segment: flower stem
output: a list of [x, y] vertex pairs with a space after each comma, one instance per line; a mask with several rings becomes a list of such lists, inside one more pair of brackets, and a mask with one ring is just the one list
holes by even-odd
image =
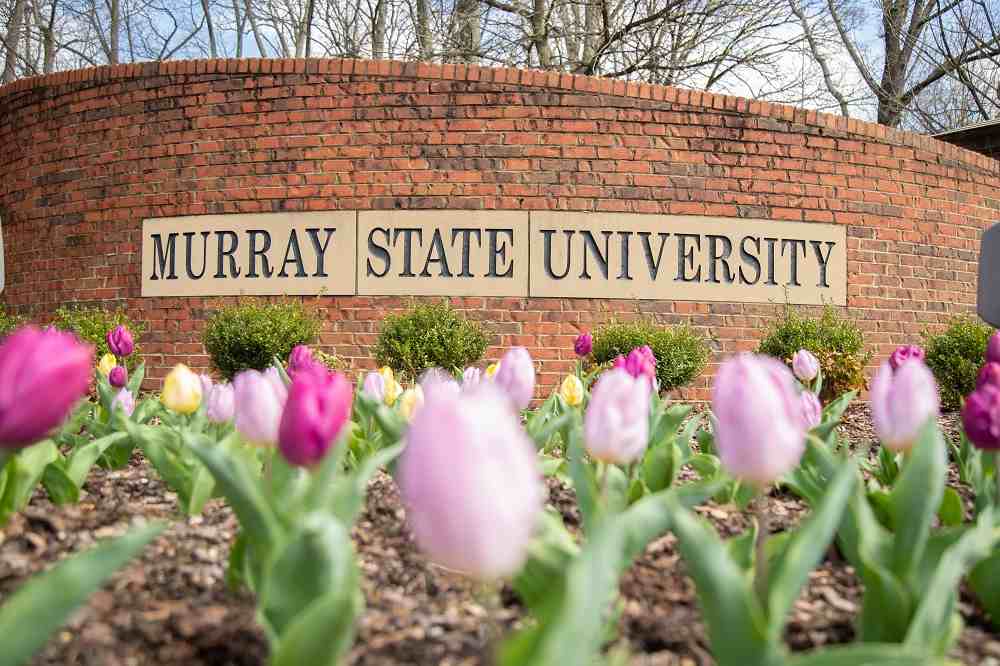
[[994, 479], [996, 487], [996, 508], [1000, 511], [1000, 450], [994, 451]]
[[763, 488], [754, 501], [754, 516], [757, 526], [757, 530], [755, 542], [755, 565], [754, 588], [762, 608], [766, 611], [767, 605], [769, 582], [769, 576], [766, 544], [769, 537], [769, 523], [767, 511], [767, 490]]
[[15, 452], [7, 449], [0, 449], [0, 473], [2, 473], [5, 468], [7, 463], [10, 459], [14, 457]]
[[500, 609], [500, 600], [498, 584], [494, 582], [483, 582], [476, 590], [476, 599], [485, 612], [484, 623], [482, 627], [484, 646], [484, 653], [483, 662], [484, 666], [493, 666], [496, 662], [495, 649], [500, 639], [500, 630], [497, 616]]

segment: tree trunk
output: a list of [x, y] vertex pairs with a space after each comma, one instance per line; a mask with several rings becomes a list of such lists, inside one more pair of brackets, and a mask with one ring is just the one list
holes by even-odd
[[110, 18], [109, 23], [109, 51], [108, 58], [109, 64], [114, 65], [119, 64], [119, 48], [121, 16], [120, 0], [109, 0], [109, 7]]
[[209, 0], [201, 0], [202, 7], [206, 22], [209, 37], [210, 57], [214, 59], [218, 57], [217, 45], [214, 25], [210, 8]]
[[532, 30], [532, 39], [538, 60], [538, 65], [540, 69], [549, 69], [551, 66], [551, 52], [547, 32], [547, 7], [546, 0], [534, 0], [534, 5], [531, 18]]
[[426, 61], [432, 60], [433, 55], [433, 45], [430, 28], [430, 14], [428, 0], [416, 0], [417, 24], [417, 35], [419, 47], [419, 59]]
[[18, 47], [21, 37], [25, 8], [25, 0], [15, 0], [14, 8], [9, 21], [6, 34], [4, 37], [5, 61], [2, 77], [2, 82], [7, 83], [13, 81], [16, 75], [16, 66], [18, 55]]
[[384, 0], [379, 0], [376, 4], [375, 13], [373, 18], [372, 47], [373, 55], [374, 59], [385, 59], [386, 55], [386, 46], [385, 42], [386, 26], [386, 10]]

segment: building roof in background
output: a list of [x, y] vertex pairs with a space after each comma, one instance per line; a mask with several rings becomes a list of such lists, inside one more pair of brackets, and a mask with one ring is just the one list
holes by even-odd
[[993, 119], [970, 124], [965, 126], [932, 135], [933, 137], [945, 142], [968, 149], [993, 158], [1000, 158], [1000, 119]]

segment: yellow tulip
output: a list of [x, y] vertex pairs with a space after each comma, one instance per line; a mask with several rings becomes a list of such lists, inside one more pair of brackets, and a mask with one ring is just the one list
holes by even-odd
[[407, 420], [411, 420], [414, 412], [424, 404], [424, 395], [421, 387], [418, 385], [412, 388], [405, 390], [399, 398], [400, 406], [400, 412]]
[[493, 379], [500, 367], [500, 361], [489, 365], [486, 370], [485, 374], [488, 379]]
[[183, 364], [178, 364], [170, 372], [165, 379], [160, 401], [170, 409], [178, 413], [187, 414], [195, 412], [201, 404], [202, 396], [202, 383], [198, 376]]
[[385, 383], [385, 387], [383, 401], [389, 406], [393, 405], [403, 392], [402, 386], [394, 379], [388, 379]]
[[577, 406], [582, 403], [584, 395], [584, 388], [582, 382], [576, 375], [570, 374], [565, 377], [560, 388], [560, 395], [565, 402], [571, 406]]
[[117, 366], [117, 359], [114, 354], [107, 353], [99, 360], [98, 369], [103, 375], [108, 376], [113, 368]]
[[392, 384], [395, 380], [393, 371], [390, 367], [384, 366], [378, 370], [378, 371], [385, 381], [386, 385]]

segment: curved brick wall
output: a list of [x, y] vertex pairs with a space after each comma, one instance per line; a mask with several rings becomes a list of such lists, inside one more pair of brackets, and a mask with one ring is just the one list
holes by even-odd
[[[1, 299], [21, 313], [42, 321], [59, 305], [70, 301], [125, 306], [151, 326], [145, 345], [154, 382], [176, 361], [207, 365], [199, 335], [205, 315], [231, 298], [141, 298], [139, 264], [141, 219], [211, 213], [308, 210], [469, 209], [620, 211], [831, 222], [848, 226], [848, 312], [860, 320], [877, 355], [955, 313], [974, 309], [978, 236], [997, 217], [998, 162], [929, 138], [814, 112], [693, 91], [553, 73], [447, 65], [339, 60], [219, 60], [152, 63], [75, 71], [19, 81], [0, 89], [0, 203], [7, 263], [7, 287]], [[572, 365], [571, 341], [580, 327], [590, 328], [611, 316], [650, 315], [665, 323], [689, 321], [714, 335], [722, 352], [753, 348], [764, 324], [781, 308], [760, 304], [517, 298], [461, 298], [454, 301], [500, 333], [495, 345], [526, 344], [543, 362], [543, 379], [549, 386]], [[327, 319], [321, 342], [359, 367], [372, 364], [366, 353], [384, 314], [406, 305], [399, 297], [319, 297], [305, 299]], [[705, 397], [708, 377], [702, 377], [688, 396]]]

